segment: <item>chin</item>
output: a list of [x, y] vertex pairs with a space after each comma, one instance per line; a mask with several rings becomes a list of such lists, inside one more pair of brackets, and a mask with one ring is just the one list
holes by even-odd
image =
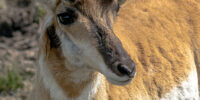
[[132, 83], [130, 82], [134, 79], [133, 78], [129, 79], [123, 81], [111, 78], [106, 77], [107, 80], [111, 83], [115, 85], [120, 85], [121, 86], [128, 85], [130, 83]]

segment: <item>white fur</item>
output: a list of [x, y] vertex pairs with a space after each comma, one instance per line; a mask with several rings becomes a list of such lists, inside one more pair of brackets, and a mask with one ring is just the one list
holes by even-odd
[[75, 66], [82, 67], [80, 66], [84, 66], [84, 61], [83, 63], [82, 57], [81, 59], [83, 52], [82, 54], [83, 50], [79, 48], [76, 44], [75, 45], [73, 41], [72, 43], [72, 41], [68, 36], [64, 36], [66, 35], [58, 28], [56, 29], [58, 34], [58, 35], [60, 39], [61, 42], [62, 40], [61, 45], [62, 51], [65, 57], [69, 62], [71, 64]]
[[[86, 86], [86, 88], [84, 88], [82, 93], [79, 97], [75, 98], [71, 98], [67, 97], [67, 96], [59, 86], [56, 82], [55, 80], [49, 71], [48, 68], [45, 67], [47, 66], [44, 62], [43, 57], [41, 54], [39, 60], [40, 70], [40, 74], [42, 78], [45, 88], [49, 90], [50, 91], [50, 95], [53, 100], [92, 100], [92, 99], [96, 93], [100, 84], [102, 75], [98, 75], [96, 79], [95, 79]], [[78, 72], [75, 74], [74, 75], [74, 77], [76, 77], [75, 75], [77, 75], [85, 77], [88, 75], [84, 75], [84, 71], [82, 72]], [[77, 78], [81, 79], [83, 78], [79, 77]]]
[[67, 98], [65, 94], [64, 94], [62, 90], [57, 84], [53, 77], [48, 69], [47, 67], [46, 69], [46, 63], [45, 65], [44, 61], [45, 63], [43, 55], [40, 55], [39, 59], [40, 73], [41, 76], [45, 87], [47, 89], [50, 91], [50, 95], [53, 100], [67, 100]]
[[180, 86], [177, 86], [163, 97], [161, 100], [199, 100], [198, 85], [198, 79], [196, 70], [194, 71], [192, 71], [187, 79], [185, 81], [184, 80]]
[[87, 86], [83, 91], [80, 97], [79, 97], [75, 100], [92, 100], [94, 96], [97, 92], [100, 84], [101, 84], [101, 77], [103, 77], [99, 74], [95, 80], [87, 85]]
[[198, 77], [196, 67], [193, 56], [188, 56], [188, 59], [190, 59], [190, 66], [191, 70], [189, 75], [187, 79], [185, 81], [184, 80], [180, 86], [176, 86], [160, 100], [199, 100], [198, 82]]

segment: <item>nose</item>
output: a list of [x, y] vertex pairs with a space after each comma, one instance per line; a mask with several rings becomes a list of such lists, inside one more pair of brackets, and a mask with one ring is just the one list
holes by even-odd
[[126, 65], [120, 63], [116, 66], [113, 67], [115, 67], [117, 71], [120, 76], [128, 76], [129, 78], [133, 78], [135, 74], [136, 70], [135, 72], [136, 69], [134, 64], [132, 64], [128, 65], [130, 66]]

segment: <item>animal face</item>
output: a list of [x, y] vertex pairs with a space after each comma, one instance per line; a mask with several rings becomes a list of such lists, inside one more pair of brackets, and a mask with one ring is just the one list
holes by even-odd
[[[51, 13], [52, 19], [52, 24], [49, 30], [53, 30], [55, 31], [54, 35], [50, 34], [48, 36], [55, 40], [51, 43], [53, 47], [57, 48], [61, 48], [62, 53], [69, 63], [73, 65], [77, 68], [87, 67], [90, 69], [95, 70], [101, 73], [106, 77], [108, 81], [115, 84], [122, 85], [129, 83], [135, 75], [135, 67], [133, 62], [127, 53], [122, 46], [120, 41], [113, 32], [112, 26], [117, 14], [120, 4], [124, 1], [112, 0], [43, 0], [49, 10], [49, 13]], [[66, 68], [71, 69], [70, 66]]]

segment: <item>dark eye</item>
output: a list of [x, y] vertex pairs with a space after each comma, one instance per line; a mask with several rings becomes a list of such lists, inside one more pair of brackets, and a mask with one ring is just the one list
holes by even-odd
[[78, 16], [75, 12], [74, 10], [68, 8], [66, 11], [67, 12], [62, 13], [57, 15], [60, 22], [61, 23], [64, 25], [69, 25], [73, 23], [77, 20]]

